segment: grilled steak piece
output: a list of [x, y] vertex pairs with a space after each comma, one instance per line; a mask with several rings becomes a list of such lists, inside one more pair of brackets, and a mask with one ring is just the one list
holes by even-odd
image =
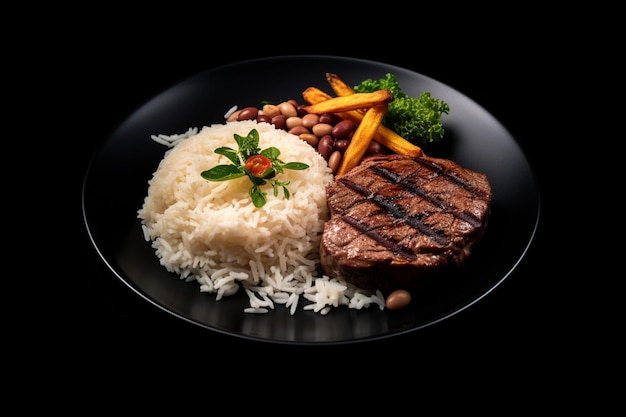
[[453, 161], [425, 156], [415, 158], [395, 154], [371, 156], [364, 159], [361, 164], [337, 179], [327, 187], [327, 199], [331, 218], [325, 225], [320, 248], [321, 265], [325, 274], [342, 279], [363, 289], [380, 290], [385, 293], [401, 288], [411, 291], [428, 287], [437, 276], [446, 271], [461, 269], [476, 244], [484, 234], [489, 219], [492, 191], [486, 175], [462, 167]]

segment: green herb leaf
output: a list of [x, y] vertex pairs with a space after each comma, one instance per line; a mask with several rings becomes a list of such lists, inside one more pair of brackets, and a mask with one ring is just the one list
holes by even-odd
[[286, 169], [297, 170], [303, 170], [308, 168], [310, 166], [309, 165], [304, 163], [298, 162], [289, 162], [285, 164], [282, 167]]
[[238, 165], [240, 164], [239, 157], [239, 153], [235, 150], [231, 148], [227, 147], [222, 147], [215, 149], [215, 153], [225, 156], [230, 160], [233, 164]]
[[269, 159], [273, 161], [277, 159], [280, 154], [280, 150], [278, 148], [274, 147], [270, 147], [261, 151], [260, 154], [265, 156], [269, 158]]
[[255, 185], [249, 190], [249, 194], [254, 205], [254, 206], [258, 208], [264, 206], [267, 201], [265, 192], [261, 191], [259, 187]]
[[[275, 168], [271, 168], [267, 170], [261, 175], [261, 178], [268, 179], [270, 179], [276, 176], [277, 172], [277, 171]], [[282, 174], [282, 171], [281, 172]]]
[[241, 177], [247, 175], [239, 167], [232, 165], [219, 165], [207, 170], [201, 172], [201, 176], [205, 179], [211, 181], [223, 181], [230, 180]]

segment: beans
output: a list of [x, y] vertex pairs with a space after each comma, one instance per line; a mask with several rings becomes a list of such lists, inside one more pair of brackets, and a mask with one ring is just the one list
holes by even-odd
[[291, 129], [295, 127], [305, 127], [308, 131], [308, 127], [304, 126], [302, 122], [302, 118], [295, 116], [290, 116], [292, 117], [287, 117], [286, 121], [286, 125], [287, 129]]
[[[287, 131], [299, 137], [317, 150], [328, 163], [333, 173], [339, 167], [342, 157], [350, 142], [351, 137], [356, 129], [356, 124], [351, 120], [342, 118], [335, 114], [328, 113], [320, 114], [307, 113], [303, 110], [304, 104], [300, 104], [295, 100], [291, 99], [277, 104], [264, 104], [260, 110], [254, 107], [248, 107], [235, 111], [228, 117], [227, 121], [254, 120], [273, 124], [275, 128]], [[373, 139], [367, 149], [366, 154], [385, 153], [386, 149]]]
[[279, 110], [278, 106], [269, 104], [265, 104], [262, 109], [262, 114], [268, 116], [270, 119], [281, 114], [280, 110]]
[[313, 147], [318, 147], [319, 141], [318, 137], [314, 134], [310, 133], [303, 133], [299, 135], [299, 137]]
[[236, 119], [239, 121], [256, 119], [258, 115], [259, 111], [257, 108], [253, 107], [246, 107], [240, 111]]
[[310, 132], [306, 127], [299, 125], [301, 126], [295, 126], [289, 129], [288, 128], [288, 132], [297, 136], [299, 136], [306, 133], [310, 133]]
[[282, 115], [277, 115], [273, 117], [272, 116], [271, 122], [276, 128], [277, 129], [286, 130], [286, 124], [287, 116], [280, 114]]
[[260, 113], [257, 117], [257, 122], [262, 122], [271, 123], [271, 119], [272, 119], [269, 115], [261, 114]]
[[406, 307], [410, 304], [411, 300], [411, 295], [407, 290], [399, 289], [392, 292], [387, 296], [385, 304], [387, 309], [392, 310], [398, 310]]
[[381, 154], [385, 152], [385, 147], [375, 140], [372, 140], [369, 144], [367, 149], [366, 150], [366, 155], [377, 154]]
[[348, 119], [346, 119], [336, 124], [332, 129], [331, 134], [336, 138], [342, 139], [348, 137], [355, 129], [355, 123]]
[[328, 159], [328, 164], [331, 169], [331, 170], [335, 174], [338, 169], [341, 163], [342, 157], [342, 153], [338, 151], [333, 151]]
[[318, 123], [311, 127], [312, 132], [320, 138], [326, 135], [331, 135], [332, 133], [333, 126], [327, 123]]
[[306, 127], [310, 129], [319, 124], [319, 119], [320, 119], [319, 115], [313, 114], [307, 114], [301, 117], [301, 124]]
[[325, 113], [320, 115], [320, 118], [319, 123], [322, 123], [331, 125], [331, 126], [337, 123], [342, 120], [338, 120], [333, 114]]
[[347, 148], [350, 142], [349, 140], [344, 139], [340, 139], [335, 141], [335, 146], [334, 144], [335, 149], [340, 151], [343, 154]]
[[318, 144], [317, 150], [324, 158], [324, 159], [328, 160], [330, 156], [334, 149], [334, 138], [330, 135], [324, 135], [320, 140]]
[[280, 112], [280, 113], [288, 117], [292, 117], [298, 115], [296, 107], [291, 103], [289, 102], [283, 102], [278, 105], [278, 108]]

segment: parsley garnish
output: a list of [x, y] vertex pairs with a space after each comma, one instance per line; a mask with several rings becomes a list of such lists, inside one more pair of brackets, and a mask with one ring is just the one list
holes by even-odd
[[445, 132], [442, 122], [442, 114], [448, 114], [450, 110], [449, 106], [445, 101], [431, 96], [431, 92], [424, 92], [418, 97], [411, 97], [402, 90], [396, 76], [388, 72], [385, 77], [377, 80], [368, 79], [353, 87], [355, 92], [370, 92], [382, 89], [390, 89], [395, 99], [389, 103], [388, 110], [383, 119], [383, 124], [407, 140], [425, 149], [430, 143], [440, 141], [443, 137]]

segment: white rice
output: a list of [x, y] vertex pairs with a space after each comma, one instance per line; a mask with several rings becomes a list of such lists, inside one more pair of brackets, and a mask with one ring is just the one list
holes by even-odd
[[[250, 306], [243, 309], [248, 313], [266, 313], [281, 305], [294, 315], [301, 300], [304, 308], [325, 315], [334, 307], [345, 306], [358, 309], [376, 305], [383, 310], [384, 298], [380, 292], [372, 293], [360, 290], [336, 279], [320, 274], [319, 246], [324, 225], [328, 218], [325, 188], [332, 180], [332, 174], [326, 162], [316, 150], [296, 136], [275, 128], [270, 124], [251, 120], [210, 125], [199, 130], [192, 128], [180, 135], [153, 135], [152, 140], [169, 147], [149, 182], [148, 192], [138, 213], [146, 241], [150, 242], [163, 267], [187, 281], [197, 281], [201, 291], [215, 294], [217, 300], [233, 295], [243, 288], [248, 296]], [[271, 186], [263, 189], [267, 194], [267, 203], [259, 209], [253, 205], [248, 194], [251, 184], [247, 177], [221, 182], [213, 182], [203, 179], [199, 173], [216, 165], [230, 162], [213, 151], [220, 146], [237, 148], [233, 133], [246, 137], [253, 128], [259, 132], [261, 150], [274, 145], [281, 151], [280, 158], [283, 162], [298, 161], [310, 165], [305, 171], [286, 170], [275, 178], [282, 181], [289, 180], [290, 199], [285, 199], [282, 192], [274, 197]]]
[[186, 132], [182, 134], [168, 135], [161, 134], [157, 135], [152, 135], [151, 138], [156, 142], [169, 147], [173, 147], [177, 145], [181, 141], [185, 139], [198, 133], [198, 129], [194, 127], [195, 128], [189, 128]]

